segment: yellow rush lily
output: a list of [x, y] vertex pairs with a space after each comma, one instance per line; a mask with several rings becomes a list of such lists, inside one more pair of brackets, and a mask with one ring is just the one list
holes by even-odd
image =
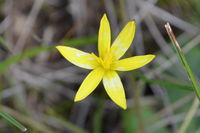
[[93, 69], [84, 80], [81, 85], [75, 97], [74, 102], [79, 101], [85, 98], [95, 89], [103, 78], [103, 84], [107, 93], [112, 100], [118, 105], [124, 109], [128, 108], [127, 107], [126, 100], [124, 90], [121, 80], [116, 71], [128, 71], [136, 69], [142, 67], [152, 61], [155, 57], [155, 55], [150, 55], [136, 56], [124, 59], [119, 60], [125, 53], [130, 46], [133, 40], [135, 33], [136, 26], [134, 21], [131, 21], [125, 26], [111, 46], [111, 36], [110, 25], [106, 15], [105, 13], [101, 20], [98, 38], [98, 47], [99, 57], [92, 53], [87, 53], [74, 48], [69, 47], [65, 46], [58, 46], [56, 47], [63, 56], [74, 65], [87, 69]]

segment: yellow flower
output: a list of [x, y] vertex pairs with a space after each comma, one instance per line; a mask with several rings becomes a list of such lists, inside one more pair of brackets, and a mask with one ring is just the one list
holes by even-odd
[[136, 56], [124, 59], [119, 60], [125, 53], [130, 46], [133, 40], [135, 33], [136, 26], [134, 21], [131, 21], [125, 26], [111, 46], [111, 34], [109, 22], [105, 13], [101, 20], [98, 38], [98, 47], [99, 57], [92, 53], [87, 53], [70, 47], [64, 46], [58, 46], [56, 47], [63, 56], [74, 65], [87, 69], [93, 69], [84, 80], [76, 94], [74, 101], [79, 101], [85, 98], [95, 89], [103, 78], [103, 84], [107, 93], [112, 100], [118, 105], [124, 109], [127, 108], [125, 95], [123, 86], [119, 76], [116, 71], [128, 71], [136, 69], [142, 67], [152, 61], [155, 57], [155, 55], [150, 55]]

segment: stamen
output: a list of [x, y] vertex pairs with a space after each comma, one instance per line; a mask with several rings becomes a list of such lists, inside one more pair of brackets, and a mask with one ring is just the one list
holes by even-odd
[[113, 56], [111, 52], [108, 52], [103, 60], [102, 58], [96, 56], [93, 52], [92, 55], [97, 61], [104, 69], [110, 69], [110, 64], [111, 64], [113, 60]]

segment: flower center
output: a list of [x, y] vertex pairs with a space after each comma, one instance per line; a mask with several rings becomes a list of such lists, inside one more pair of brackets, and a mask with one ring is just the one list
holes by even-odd
[[101, 66], [102, 67], [105, 69], [110, 69], [110, 66], [113, 60], [113, 56], [111, 52], [108, 52], [104, 58], [103, 60], [101, 57], [97, 57], [96, 55], [92, 53], [92, 54], [95, 58], [97, 61]]

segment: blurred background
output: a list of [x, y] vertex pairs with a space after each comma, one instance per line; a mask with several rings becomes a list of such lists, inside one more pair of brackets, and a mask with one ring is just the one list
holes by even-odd
[[[164, 27], [165, 22], [169, 22], [174, 30], [177, 38], [190, 64], [195, 76], [200, 77], [199, 61], [200, 57], [200, 0], [101, 0], [97, 1], [91, 0], [0, 0], [0, 105], [0, 109], [8, 113], [25, 125], [30, 133], [176, 133], [190, 107], [192, 101], [195, 96], [193, 92], [189, 81], [181, 63], [171, 44]], [[97, 53], [97, 38], [100, 20], [105, 12], [110, 20], [113, 40], [117, 36], [119, 32], [127, 22], [134, 19], [137, 25], [135, 38], [131, 47], [124, 57], [128, 57], [136, 55], [153, 54], [157, 55], [153, 62], [146, 66], [140, 69], [128, 72], [120, 73], [125, 90], [127, 99], [128, 109], [124, 110], [115, 105], [107, 95], [101, 83], [91, 95], [81, 102], [74, 103], [73, 100], [77, 90], [89, 71], [75, 66], [66, 61], [54, 47], [58, 45], [65, 45], [78, 48], [84, 51]], [[200, 109], [196, 114], [186, 132], [193, 133], [200, 133]], [[4, 119], [0, 119], [0, 133], [16, 133], [20, 132], [17, 128], [7, 122]]]

